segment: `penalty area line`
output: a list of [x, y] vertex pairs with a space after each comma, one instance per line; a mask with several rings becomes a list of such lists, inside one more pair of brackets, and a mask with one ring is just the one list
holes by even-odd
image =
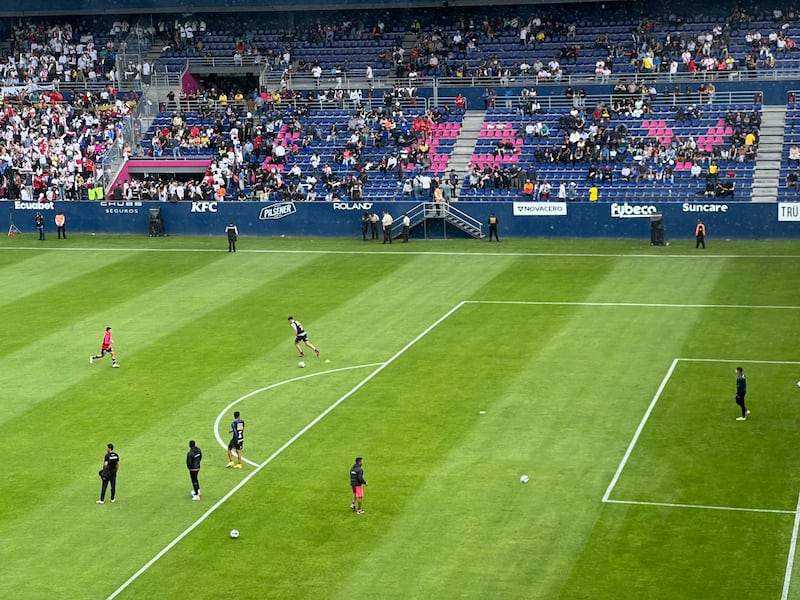
[[627, 463], [638, 440], [665, 387], [680, 360], [676, 358], [672, 362], [667, 372], [657, 390], [640, 423], [603, 497], [601, 502], [608, 502], [611, 494], [619, 478]]
[[[213, 505], [194, 522], [176, 537], [113, 592], [108, 596], [108, 600], [112, 600], [117, 597], [141, 576], [154, 564], [201, 524], [229, 499], [251, 479], [326, 416], [391, 364], [431, 331], [455, 312], [465, 303], [462, 301], [448, 311], [404, 346], [396, 353], [321, 413], [259, 465]], [[252, 392], [247, 397], [257, 392]]]
[[781, 600], [788, 600], [792, 574], [794, 563], [797, 543], [798, 531], [800, 527], [800, 495], [799, 493], [796, 509], [787, 561], [784, 580], [781, 597]]
[[660, 507], [675, 508], [687, 508], [711, 510], [728, 511], [758, 513], [797, 515], [797, 510], [758, 508], [735, 507], [678, 503], [643, 501], [606, 499], [604, 502], [614, 504], [619, 504]]

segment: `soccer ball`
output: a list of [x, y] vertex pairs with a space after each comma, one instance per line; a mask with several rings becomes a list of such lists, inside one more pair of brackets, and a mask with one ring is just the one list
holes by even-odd
[[298, 363], [298, 367], [301, 368], [305, 368], [305, 362], [301, 361]]
[[522, 475], [520, 478], [520, 483], [525, 484], [527, 484], [529, 481], [529, 476], [527, 475]]
[[239, 531], [236, 529], [232, 529], [230, 533], [230, 537], [233, 539], [237, 539], [239, 536]]
[[798, 381], [797, 384], [798, 388], [800, 388], [800, 381]]

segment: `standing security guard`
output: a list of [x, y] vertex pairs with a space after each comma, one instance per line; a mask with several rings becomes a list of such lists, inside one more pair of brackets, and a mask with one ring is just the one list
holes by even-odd
[[65, 216], [62, 211], [59, 210], [55, 216], [54, 221], [56, 225], [57, 229], [57, 233], [58, 239], [62, 239], [60, 238], [66, 239], [66, 233], [65, 226], [66, 220]]
[[228, 241], [229, 248], [228, 251], [236, 253], [236, 243], [238, 240], [238, 230], [234, 222], [232, 220], [226, 228], [226, 232]]
[[34, 219], [36, 228], [39, 230], [39, 240], [44, 242], [45, 238], [45, 220], [41, 212], [36, 212]]
[[498, 231], [498, 226], [499, 220], [494, 213], [490, 213], [488, 220], [489, 232], [489, 242], [493, 241], [492, 240], [492, 236], [494, 236], [495, 240], [499, 242]]
[[702, 220], [698, 218], [696, 229], [696, 249], [701, 247], [705, 249], [705, 242], [706, 228]]
[[365, 211], [362, 216], [361, 221], [361, 226], [362, 238], [365, 242], [367, 239], [367, 234], [369, 230], [370, 226], [371, 216], [369, 212]]

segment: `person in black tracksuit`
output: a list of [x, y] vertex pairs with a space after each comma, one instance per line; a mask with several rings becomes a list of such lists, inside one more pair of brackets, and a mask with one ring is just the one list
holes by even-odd
[[742, 367], [737, 367], [736, 370], [737, 377], [736, 382], [736, 393], [735, 400], [741, 411], [741, 416], [735, 420], [745, 421], [750, 412], [746, 407], [745, 400], [747, 389], [746, 379]]
[[194, 440], [189, 440], [189, 450], [186, 459], [186, 465], [189, 472], [193, 488], [192, 497], [193, 500], [200, 500], [200, 488], [198, 479], [199, 471], [201, 467], [202, 455], [202, 451], [196, 444]]
[[110, 443], [107, 446], [106, 453], [104, 457], [103, 466], [99, 473], [102, 483], [100, 498], [97, 500], [97, 504], [104, 504], [107, 489], [110, 484], [110, 499], [113, 504], [116, 498], [116, 479], [119, 467], [119, 456], [114, 450], [114, 445]]

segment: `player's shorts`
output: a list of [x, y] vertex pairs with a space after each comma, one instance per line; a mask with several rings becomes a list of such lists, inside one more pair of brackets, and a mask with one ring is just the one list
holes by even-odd
[[352, 490], [355, 497], [358, 498], [363, 498], [364, 493], [363, 492], [363, 486], [352, 486]]
[[101, 348], [101, 356], [105, 356], [106, 353], [110, 353], [113, 352], [113, 348], [111, 347], [107, 347], [109, 348]]
[[231, 450], [240, 450], [240, 452], [243, 448], [243, 440], [238, 440], [234, 438], [229, 442], [228, 449]]
[[308, 341], [308, 336], [307, 332], [302, 334], [295, 337], [295, 343], [304, 342]]

